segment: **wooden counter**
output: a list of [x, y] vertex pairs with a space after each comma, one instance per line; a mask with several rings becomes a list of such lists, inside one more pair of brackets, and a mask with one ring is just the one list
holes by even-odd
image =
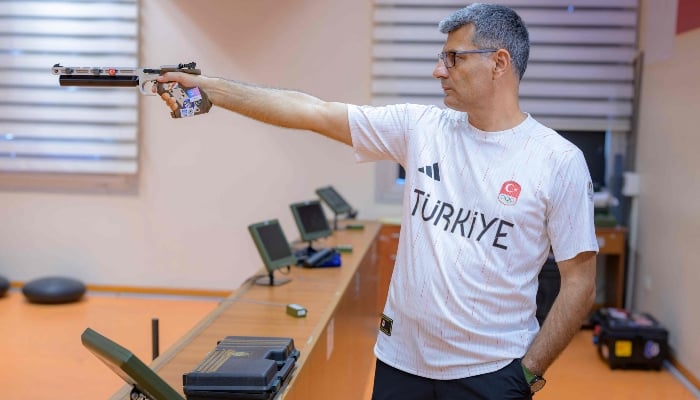
[[[627, 229], [623, 227], [596, 227], [596, 235], [599, 247], [600, 260], [603, 264], [605, 288], [602, 298], [604, 302], [593, 305], [594, 310], [601, 307], [619, 307], [630, 306], [624, 304], [624, 296], [626, 273], [626, 266], [625, 262]], [[378, 290], [380, 313], [386, 300], [387, 291], [397, 253], [400, 226], [399, 222], [384, 221], [378, 240], [379, 250], [378, 276], [379, 280]]]
[[[381, 223], [362, 221], [366, 229], [337, 231], [332, 237], [313, 243], [316, 248], [348, 244], [353, 246], [353, 253], [342, 253], [342, 267], [308, 269], [294, 266], [287, 277], [292, 279], [290, 283], [274, 287], [247, 285], [236, 291], [182, 338], [150, 365], [171, 386], [182, 393], [182, 375], [192, 370], [215, 346], [217, 341], [227, 336], [272, 336], [293, 338], [300, 355], [293, 376], [278, 398], [307, 400], [332, 398], [354, 400], [360, 397], [364, 390], [374, 361], [373, 347], [378, 329], [378, 316], [377, 237]], [[308, 317], [296, 318], [286, 315], [286, 305], [290, 303], [300, 304], [308, 310]], [[111, 399], [128, 399], [130, 387], [125, 385]]]

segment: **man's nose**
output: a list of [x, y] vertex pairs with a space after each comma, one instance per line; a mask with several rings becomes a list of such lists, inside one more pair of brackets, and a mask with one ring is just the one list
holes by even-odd
[[438, 79], [445, 78], [447, 77], [448, 73], [447, 74], [447, 69], [442, 61], [443, 60], [438, 59], [433, 71], [433, 77]]

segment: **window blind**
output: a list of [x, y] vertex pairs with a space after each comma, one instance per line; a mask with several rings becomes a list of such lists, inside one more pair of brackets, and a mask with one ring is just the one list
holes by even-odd
[[57, 63], [66, 66], [101, 66], [136, 67], [138, 60], [138, 0], [101, 1], [69, 0], [60, 1], [34, 0], [12, 1], [0, 0], [0, 172], [68, 173], [83, 174], [136, 174], [138, 170], [138, 88], [111, 88], [59, 87], [57, 76], [51, 74], [51, 67]]
[[[637, 54], [637, 0], [500, 0], [496, 2], [512, 7], [523, 19], [528, 27], [531, 43], [530, 59], [520, 87], [521, 108], [549, 127], [559, 130], [630, 131], [632, 125], [635, 84], [635, 61]], [[437, 30], [437, 22], [453, 11], [466, 5], [462, 0], [438, 0], [427, 2], [420, 0], [376, 0], [374, 14], [372, 95], [374, 105], [405, 103], [433, 104], [444, 108], [441, 87], [432, 76], [437, 54], [441, 50], [446, 36]]]
[[[547, 126], [560, 131], [611, 132], [611, 148], [624, 148], [625, 137], [633, 131], [636, 105], [637, 72], [637, 42], [638, 0], [480, 0], [510, 6], [522, 17], [529, 30], [531, 43], [529, 63], [520, 86], [520, 107]], [[431, 104], [444, 108], [442, 90], [432, 73], [447, 35], [438, 32], [437, 23], [444, 17], [467, 4], [462, 0], [375, 0], [374, 13], [372, 83], [372, 104], [377, 105], [404, 103]], [[404, 187], [397, 178], [397, 166], [389, 162], [379, 162], [376, 167], [375, 194], [378, 202], [400, 203]]]

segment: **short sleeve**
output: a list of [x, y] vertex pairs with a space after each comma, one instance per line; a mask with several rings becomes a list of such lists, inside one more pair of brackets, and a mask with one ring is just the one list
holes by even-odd
[[557, 261], [567, 260], [573, 258], [579, 253], [589, 251], [599, 251], [595, 233], [593, 194], [593, 187], [589, 172], [583, 155], [580, 150], [576, 149], [564, 153], [553, 183], [551, 201], [548, 208], [547, 227], [554, 255]]
[[357, 161], [363, 162], [368, 161], [389, 160], [400, 163], [405, 157], [407, 136], [410, 129], [408, 105], [395, 105], [379, 107], [349, 105], [348, 114], [353, 146]]

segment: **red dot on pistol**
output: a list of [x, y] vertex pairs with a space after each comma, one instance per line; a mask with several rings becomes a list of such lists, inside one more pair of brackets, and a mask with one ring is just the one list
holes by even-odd
[[112, 68], [111, 67], [108, 71], [108, 73], [111, 77], [112, 76], [116, 75], [116, 69]]

